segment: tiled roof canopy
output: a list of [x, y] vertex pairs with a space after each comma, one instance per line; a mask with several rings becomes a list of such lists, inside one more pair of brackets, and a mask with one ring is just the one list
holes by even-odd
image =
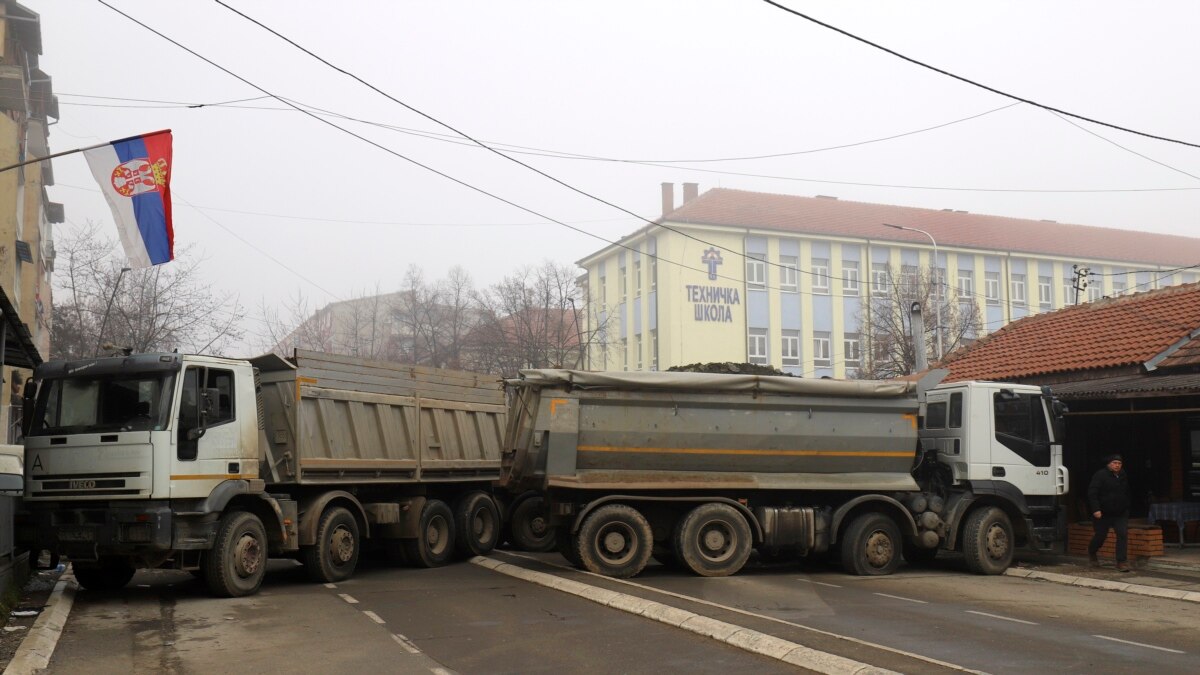
[[1057, 311], [1031, 316], [1012, 322], [971, 346], [948, 355], [943, 365], [951, 370], [950, 380], [978, 379], [1007, 380], [1046, 374], [1138, 366], [1165, 352], [1167, 356], [1156, 365], [1163, 367], [1196, 362], [1200, 348], [1190, 336], [1200, 328], [1200, 284], [1192, 283], [1069, 307]]
[[665, 216], [663, 222], [688, 223], [746, 227], [863, 238], [885, 241], [907, 241], [924, 244], [929, 240], [921, 234], [882, 227], [884, 223], [918, 228], [928, 231], [940, 245], [1014, 252], [1049, 254], [1079, 260], [1105, 260], [1182, 266], [1200, 264], [1200, 239], [1196, 238], [958, 212], [847, 201], [832, 198], [785, 195], [717, 188], [708, 191]]

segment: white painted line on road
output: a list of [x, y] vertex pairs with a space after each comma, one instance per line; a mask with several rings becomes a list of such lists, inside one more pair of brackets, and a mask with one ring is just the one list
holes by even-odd
[[325, 588], [330, 589], [336, 589], [337, 587], [335, 584], [331, 583], [328, 583], [324, 584]]
[[[548, 562], [530, 556], [508, 551], [495, 551], [502, 554], [531, 561], [572, 572], [576, 572], [691, 602], [716, 608], [802, 630], [903, 656], [950, 669], [975, 675], [989, 675], [984, 671], [970, 669], [959, 665], [892, 647], [832, 632], [767, 615], [759, 614], [742, 609], [633, 582], [628, 580], [606, 577], [572, 567]], [[498, 564], [506, 564], [490, 558], [476, 558], [471, 561], [486, 567], [490, 565], [476, 562], [480, 559]]]
[[358, 604], [358, 600], [347, 594], [339, 594], [339, 596], [346, 602], [350, 604]]
[[803, 578], [798, 578], [798, 580], [807, 583], [829, 587], [836, 588], [842, 588], [842, 586], [837, 585], [829, 583], [821, 582]]
[[906, 597], [875, 592], [873, 594], [878, 596], [920, 604], [928, 604], [928, 602], [926, 601]]
[[1137, 646], [1178, 654], [1187, 654], [1184, 651], [1168, 648], [1137, 642], [1101, 635], [1093, 635], [1093, 637], [1131, 645]]
[[973, 610], [964, 610], [968, 613], [1018, 623], [1029, 625], [1039, 625], [1038, 623], [1020, 619]]
[[378, 624], [384, 624], [387, 622], [383, 619], [373, 611], [364, 611], [363, 613], [368, 617]]
[[743, 650], [828, 675], [895, 675], [893, 671], [875, 667], [852, 659], [821, 651], [757, 631], [642, 598], [590, 585], [486, 557], [478, 556], [471, 559], [472, 563], [509, 576], [554, 589], [606, 606], [674, 626]]
[[393, 634], [392, 636], [395, 641], [399, 643], [404, 650], [411, 654], [420, 654], [421, 650], [406, 637], [400, 634]]
[[454, 675], [452, 671], [442, 668], [432, 668], [431, 671], [435, 675]]

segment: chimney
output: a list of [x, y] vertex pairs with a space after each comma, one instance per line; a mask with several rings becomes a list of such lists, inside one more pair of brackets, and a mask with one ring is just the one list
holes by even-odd
[[662, 201], [662, 214], [664, 217], [675, 210], [674, 203], [674, 184], [666, 182], [661, 183]]
[[686, 204], [698, 196], [698, 183], [683, 183], [683, 204]]

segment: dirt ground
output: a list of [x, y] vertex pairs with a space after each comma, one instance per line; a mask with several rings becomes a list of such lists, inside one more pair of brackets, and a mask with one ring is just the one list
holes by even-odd
[[51, 570], [35, 570], [22, 589], [20, 599], [10, 611], [0, 618], [0, 670], [6, 667], [44, 608], [61, 572], [55, 568]]

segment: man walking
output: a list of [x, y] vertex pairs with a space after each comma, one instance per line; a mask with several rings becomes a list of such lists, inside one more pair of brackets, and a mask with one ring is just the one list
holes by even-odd
[[1127, 475], [1123, 470], [1123, 461], [1121, 455], [1113, 454], [1106, 459], [1106, 466], [1095, 473], [1090, 482], [1088, 490], [1088, 501], [1093, 517], [1094, 535], [1088, 547], [1089, 559], [1092, 566], [1099, 566], [1098, 551], [1103, 545], [1110, 529], [1116, 532], [1116, 569], [1121, 572], [1130, 572], [1131, 568], [1127, 565], [1127, 548], [1128, 514], [1130, 503], [1130, 492]]

